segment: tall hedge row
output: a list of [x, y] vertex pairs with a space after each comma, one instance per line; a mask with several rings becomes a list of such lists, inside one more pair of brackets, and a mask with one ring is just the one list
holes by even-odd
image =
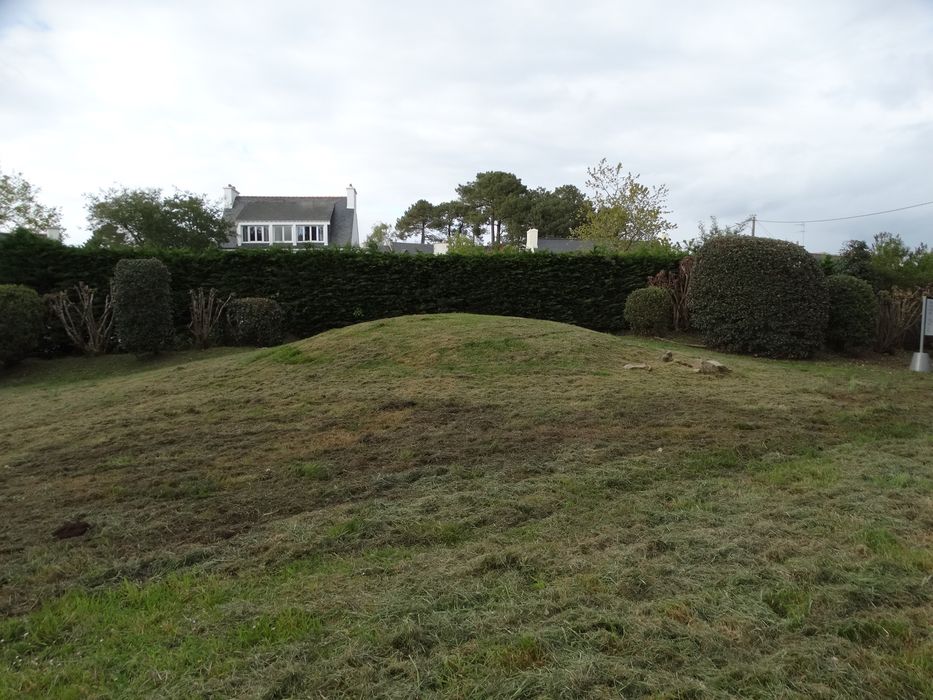
[[0, 283], [21, 283], [44, 293], [68, 288], [79, 281], [105, 289], [118, 260], [129, 257], [155, 257], [163, 261], [171, 273], [175, 324], [181, 331], [188, 322], [188, 289], [214, 287], [222, 294], [233, 293], [239, 297], [271, 297], [283, 307], [286, 332], [301, 337], [364, 320], [415, 313], [466, 312], [506, 315], [563, 321], [598, 330], [614, 330], [624, 328], [624, 304], [629, 291], [645, 286], [647, 277], [677, 264], [677, 254], [642, 253], [625, 255], [560, 255], [516, 252], [482, 256], [413, 256], [358, 250], [332, 249], [293, 252], [289, 250], [183, 251], [116, 251], [73, 248], [30, 236], [11, 236], [0, 243]]

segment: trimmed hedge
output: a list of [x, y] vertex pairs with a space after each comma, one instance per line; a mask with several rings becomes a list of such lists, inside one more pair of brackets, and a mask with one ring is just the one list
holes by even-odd
[[624, 307], [624, 318], [635, 333], [661, 335], [669, 331], [673, 324], [673, 303], [670, 292], [666, 288], [656, 287], [648, 287], [635, 290], [629, 294]]
[[742, 236], [721, 236], [707, 241], [699, 251], [689, 296], [693, 324], [703, 335], [707, 344], [729, 351], [783, 358], [807, 358], [821, 348], [828, 315], [828, 298], [825, 276], [818, 261], [800, 246], [780, 240]]
[[124, 349], [135, 354], [156, 353], [171, 346], [174, 335], [172, 315], [171, 276], [166, 266], [159, 260], [152, 258], [140, 259], [126, 259], [118, 261], [114, 269], [113, 301], [115, 327], [119, 344]]
[[151, 256], [162, 260], [172, 273], [174, 317], [178, 332], [184, 332], [190, 317], [188, 289], [214, 287], [220, 295], [233, 293], [238, 297], [271, 297], [282, 306], [287, 334], [302, 337], [365, 320], [410, 314], [444, 312], [467, 312], [538, 318], [570, 323], [597, 330], [618, 330], [625, 327], [623, 312], [627, 295], [659, 271], [676, 267], [679, 254], [652, 252], [612, 255], [593, 253], [568, 255], [516, 252], [481, 255], [403, 255], [358, 249], [209, 251], [201, 253], [174, 251], [95, 250], [54, 245], [38, 237], [11, 236], [0, 242], [0, 282], [24, 283], [42, 293], [71, 288], [78, 280], [98, 288], [106, 288], [118, 259]]
[[839, 274], [827, 277], [827, 286], [829, 297], [829, 317], [826, 335], [827, 344], [841, 352], [855, 352], [871, 346], [875, 339], [878, 310], [878, 302], [870, 283], [850, 275]]
[[229, 321], [234, 339], [237, 344], [261, 347], [273, 346], [282, 343], [284, 337], [283, 324], [284, 316], [280, 305], [272, 299], [264, 298], [244, 298], [231, 301], [227, 311]]
[[0, 364], [13, 364], [23, 359], [38, 345], [45, 315], [45, 309], [41, 299], [34, 290], [22, 285], [0, 285]]

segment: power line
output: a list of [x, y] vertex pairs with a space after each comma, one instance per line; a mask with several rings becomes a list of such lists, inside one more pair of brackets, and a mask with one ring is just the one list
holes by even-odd
[[925, 202], [887, 210], [848, 216], [831, 218], [807, 220], [798, 219], [792, 220], [768, 220], [756, 219], [759, 222], [778, 224], [794, 224], [821, 223], [856, 219], [897, 212], [926, 206], [933, 205], [933, 200]]
[[[770, 230], [766, 227], [762, 225], [761, 228], [767, 233], [769, 237], [775, 238], [776, 236], [770, 232]], [[761, 222], [761, 220], [758, 220], [759, 225]]]

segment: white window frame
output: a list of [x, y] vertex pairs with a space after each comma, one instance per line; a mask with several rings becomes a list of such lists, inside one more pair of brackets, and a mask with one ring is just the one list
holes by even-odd
[[270, 229], [268, 224], [251, 222], [249, 223], [243, 223], [239, 225], [239, 229], [240, 243], [246, 245], [270, 243]]
[[[327, 224], [312, 224], [298, 224], [295, 228], [295, 235], [296, 243], [327, 243]], [[311, 237], [306, 239], [300, 238], [305, 235], [310, 235]]]
[[[329, 232], [330, 224], [326, 221], [244, 221], [238, 222], [237, 229], [238, 243], [243, 246], [271, 245], [280, 246], [325, 246], [329, 244]], [[311, 226], [318, 228], [320, 240], [298, 241], [299, 231], [298, 227], [306, 227]], [[276, 226], [285, 226], [291, 228], [291, 241], [274, 241], [274, 231]], [[261, 240], [248, 240], [249, 230], [258, 227], [264, 227], [265, 237]]]
[[[283, 243], [292, 244], [294, 243], [295, 229], [296, 227], [292, 224], [274, 223], [276, 224], [272, 224], [272, 243]], [[276, 229], [281, 229], [281, 240], [276, 238]]]

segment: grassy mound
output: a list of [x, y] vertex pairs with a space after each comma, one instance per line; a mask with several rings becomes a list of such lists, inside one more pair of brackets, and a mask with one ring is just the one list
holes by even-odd
[[[725, 376], [696, 375], [683, 365], [658, 362], [662, 344], [608, 336], [557, 323], [466, 315], [437, 315], [365, 323], [267, 350], [177, 354], [144, 363], [126, 356], [34, 362], [0, 376], [0, 697], [117, 695], [232, 696], [633, 696], [657, 694], [922, 696], [931, 691], [930, 597], [933, 460], [931, 377], [848, 363], [777, 362], [713, 355], [734, 369]], [[652, 371], [623, 369], [632, 362], [647, 362]]]

